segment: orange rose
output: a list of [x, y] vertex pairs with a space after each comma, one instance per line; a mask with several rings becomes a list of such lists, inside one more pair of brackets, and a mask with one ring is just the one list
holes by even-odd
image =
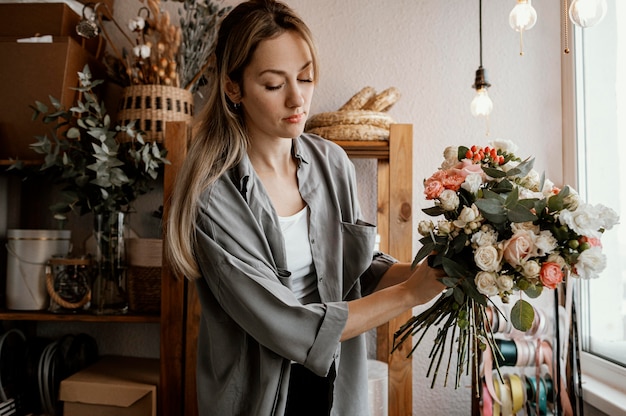
[[563, 273], [560, 265], [556, 263], [552, 262], [546, 262], [541, 266], [540, 275], [540, 280], [543, 285], [544, 286], [550, 289], [556, 289], [559, 283], [563, 282]]

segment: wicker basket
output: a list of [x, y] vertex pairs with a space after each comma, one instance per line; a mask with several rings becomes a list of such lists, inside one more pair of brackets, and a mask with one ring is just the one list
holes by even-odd
[[144, 313], [159, 313], [161, 301], [161, 279], [162, 257], [162, 240], [158, 239], [149, 239], [133, 238], [128, 240], [128, 264], [127, 285], [129, 306], [129, 310], [133, 312]]
[[[118, 121], [125, 125], [132, 121], [136, 121], [135, 128], [144, 132], [146, 140], [162, 143], [166, 121], [178, 121], [191, 122], [193, 115], [193, 96], [190, 91], [182, 88], [149, 84], [147, 85], [135, 85], [124, 88], [118, 114]], [[123, 134], [122, 140], [128, 140], [128, 136]]]

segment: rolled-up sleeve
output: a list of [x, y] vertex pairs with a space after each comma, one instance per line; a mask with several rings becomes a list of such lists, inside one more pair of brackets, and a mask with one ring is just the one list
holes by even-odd
[[362, 295], [365, 296], [372, 293], [380, 281], [382, 277], [393, 264], [397, 263], [397, 259], [383, 252], [375, 252], [370, 267], [360, 276]]

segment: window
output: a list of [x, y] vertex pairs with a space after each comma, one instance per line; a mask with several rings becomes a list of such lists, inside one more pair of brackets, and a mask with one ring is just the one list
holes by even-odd
[[626, 26], [618, 22], [626, 22], [626, 4], [621, 0], [608, 0], [608, 13], [604, 20], [596, 26], [575, 32], [574, 98], [575, 106], [575, 151], [568, 151], [567, 126], [564, 145], [564, 154], [576, 159], [574, 173], [577, 178], [577, 187], [582, 199], [593, 204], [601, 203], [616, 210], [620, 216], [621, 223], [602, 237], [603, 250], [607, 257], [607, 267], [599, 279], [582, 282], [578, 302], [578, 315], [581, 331], [583, 371], [590, 370], [594, 378], [613, 386], [625, 396], [626, 374], [626, 260], [626, 163]]

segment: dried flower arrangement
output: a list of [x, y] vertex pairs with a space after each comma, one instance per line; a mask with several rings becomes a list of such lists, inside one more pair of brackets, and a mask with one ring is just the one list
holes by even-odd
[[[161, 0], [139, 0], [143, 5], [138, 10], [137, 15], [128, 22], [128, 33], [113, 17], [104, 4], [104, 12], [100, 9], [101, 3], [93, 7], [93, 14], [103, 35], [106, 37], [112, 53], [106, 55], [104, 60], [110, 79], [123, 86], [155, 84], [183, 88], [189, 90], [195, 89], [210, 63], [209, 57], [213, 53], [218, 27], [222, 17], [230, 10], [230, 6], [221, 7], [211, 1], [177, 0], [181, 4], [178, 11], [180, 19], [178, 25], [173, 22], [168, 11], [162, 9]], [[111, 21], [122, 34], [128, 45], [120, 47], [113, 42], [106, 29], [102, 13], [106, 13], [105, 18]]]

